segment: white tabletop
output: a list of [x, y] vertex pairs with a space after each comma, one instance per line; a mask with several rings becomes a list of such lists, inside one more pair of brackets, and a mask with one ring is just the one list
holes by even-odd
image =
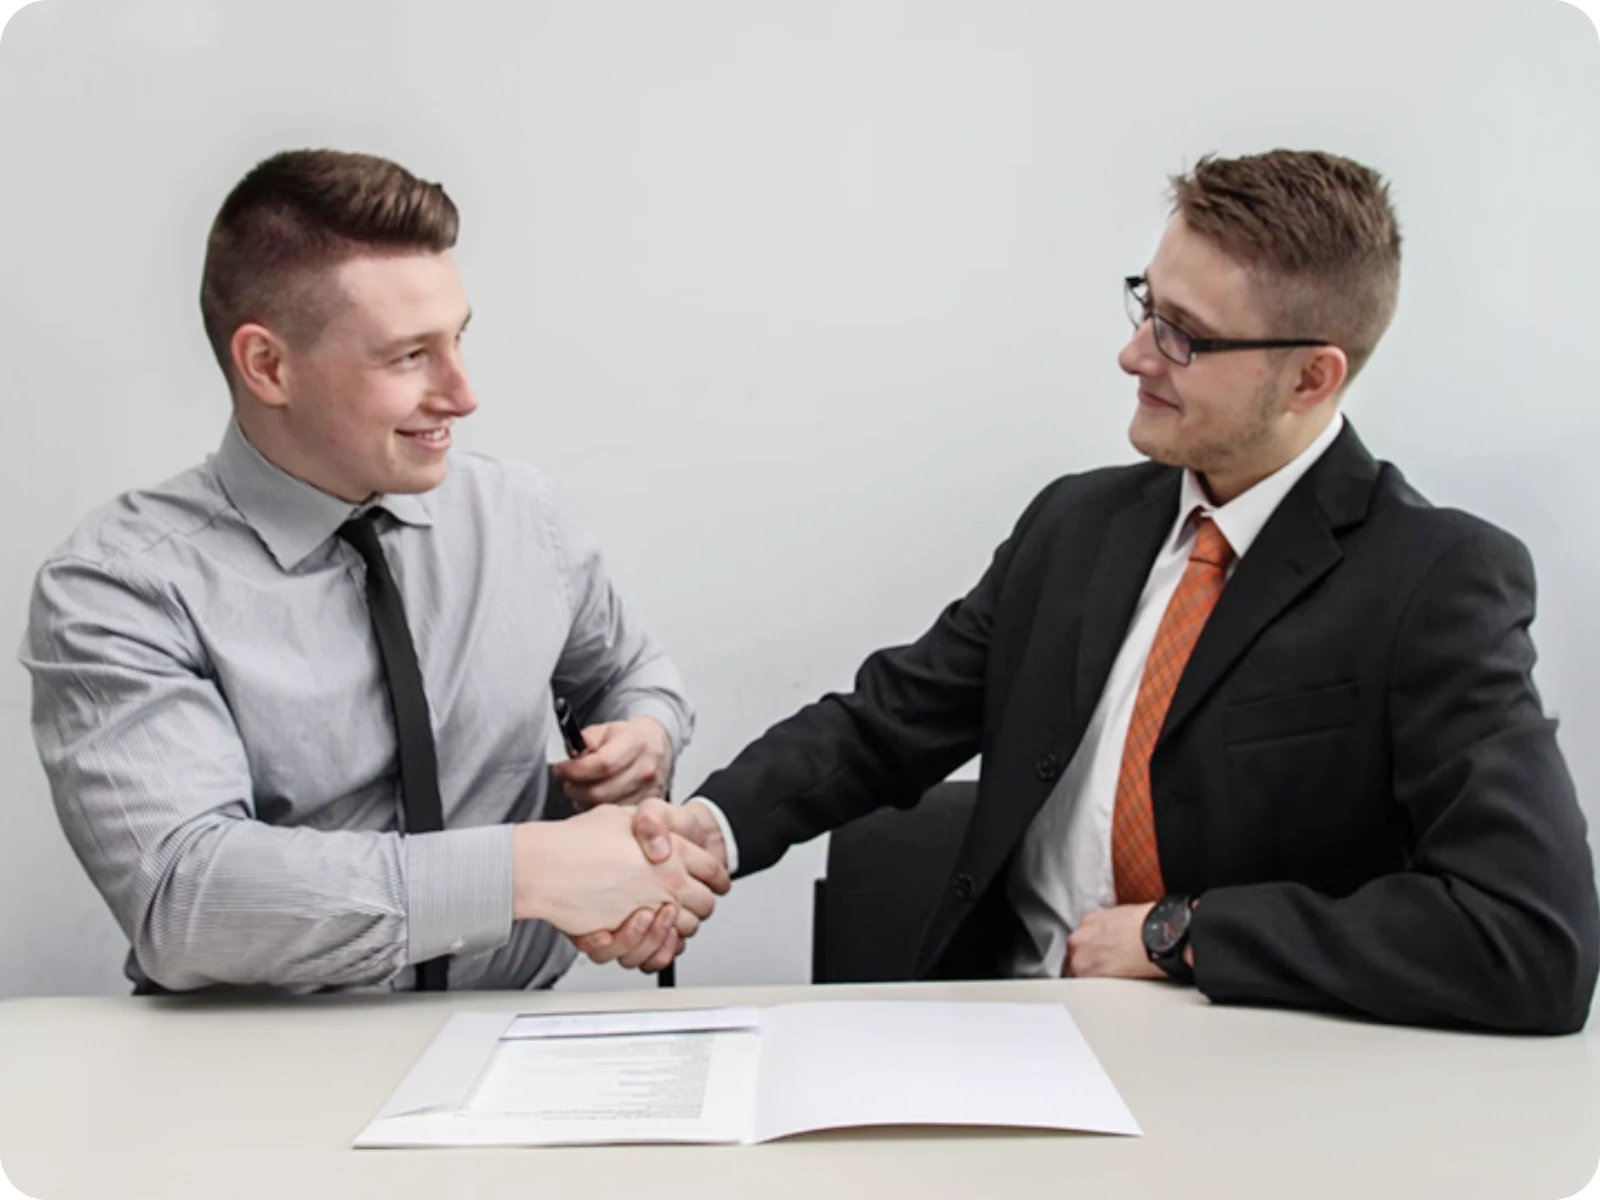
[[[1390, 1027], [1300, 1013], [1212, 1006], [1190, 990], [1158, 983], [1063, 981], [899, 986], [331, 997], [268, 1003], [118, 998], [23, 999], [0, 1002], [0, 1164], [23, 1193], [53, 1199], [157, 1196], [276, 1200], [380, 1196], [388, 1200], [514, 1197], [785, 1200], [790, 1197], [1049, 1197], [1053, 1200], [1242, 1197], [1558, 1198], [1573, 1195], [1593, 1176], [1600, 1145], [1595, 1033], [1550, 1039], [1481, 1036]], [[452, 1011], [756, 1004], [875, 997], [1065, 1002], [1146, 1133], [1142, 1138], [994, 1131], [875, 1130], [813, 1135], [760, 1146], [358, 1151], [349, 1146]]]

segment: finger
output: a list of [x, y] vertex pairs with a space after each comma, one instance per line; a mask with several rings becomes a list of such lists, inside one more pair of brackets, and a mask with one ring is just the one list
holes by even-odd
[[673, 848], [677, 851], [690, 875], [708, 887], [717, 895], [725, 895], [731, 889], [731, 879], [725, 863], [716, 855], [678, 836], [673, 842]]
[[595, 803], [636, 803], [652, 796], [661, 796], [664, 791], [664, 782], [656, 758], [641, 751], [640, 755], [615, 773], [587, 785]]
[[563, 782], [563, 789], [576, 806], [587, 808], [603, 805], [627, 806], [636, 805], [649, 797], [661, 797], [663, 789], [648, 782], [653, 777], [648, 771], [634, 767], [622, 776], [593, 783]]
[[676, 923], [676, 932], [681, 939], [685, 941], [693, 937], [702, 924], [702, 918], [686, 906], [680, 906]]
[[565, 783], [591, 785], [610, 778], [631, 764], [633, 760], [625, 751], [620, 749], [592, 750], [578, 757], [555, 762], [551, 768], [556, 777]]
[[683, 940], [674, 931], [670, 943], [666, 946], [655, 956], [644, 964], [640, 969], [648, 973], [655, 973], [663, 970], [672, 963], [685, 952], [686, 946]]
[[579, 952], [585, 955], [597, 964], [604, 964], [610, 961], [613, 956], [610, 950], [612, 939], [609, 933], [602, 932], [593, 934], [579, 936], [571, 939]]
[[[671, 889], [676, 899], [684, 911], [696, 918], [696, 922], [707, 919], [711, 916], [715, 908], [715, 894], [705, 885], [691, 876], [685, 875], [679, 883]], [[685, 931], [683, 920], [680, 914], [679, 930], [687, 936], [692, 930]]]
[[608, 742], [613, 741], [627, 732], [626, 722], [606, 721], [583, 727], [581, 731], [586, 745], [591, 751], [603, 746]]
[[636, 948], [619, 958], [620, 965], [628, 969], [637, 969], [656, 956], [676, 935], [677, 905], [663, 904], [649, 925], [647, 934]]
[[611, 943], [607, 949], [604, 961], [608, 962], [635, 954], [639, 948], [648, 938], [656, 913], [651, 909], [642, 909], [633, 913], [619, 930], [612, 932]]
[[674, 807], [659, 799], [647, 799], [637, 808], [633, 821], [633, 831], [648, 861], [658, 865], [665, 862], [671, 857], [673, 850], [672, 834], [675, 818]]
[[575, 946], [597, 964], [605, 964], [615, 958], [618, 952], [616, 948], [617, 937], [613, 931], [603, 930], [571, 938]]
[[[643, 740], [635, 736], [609, 736], [602, 739], [597, 735], [591, 742], [590, 749], [578, 757], [554, 763], [552, 770], [562, 781], [583, 784], [594, 784], [613, 777], [633, 764], [645, 751]], [[585, 731], [586, 739], [592, 731]], [[601, 726], [594, 729], [609, 728]]]

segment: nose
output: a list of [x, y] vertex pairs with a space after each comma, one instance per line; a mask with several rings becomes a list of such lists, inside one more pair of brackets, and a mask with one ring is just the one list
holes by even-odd
[[1165, 374], [1167, 361], [1156, 346], [1153, 322], [1147, 317], [1135, 330], [1132, 336], [1119, 353], [1118, 364], [1125, 373], [1144, 378], [1155, 378]]
[[459, 348], [439, 360], [438, 372], [430, 397], [430, 405], [435, 411], [458, 417], [468, 416], [478, 408], [478, 401], [467, 374], [464, 361]]

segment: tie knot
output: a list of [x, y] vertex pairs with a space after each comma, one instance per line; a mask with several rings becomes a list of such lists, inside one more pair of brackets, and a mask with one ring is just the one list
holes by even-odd
[[370, 561], [373, 555], [381, 553], [376, 523], [380, 509], [373, 508], [360, 515], [345, 522], [337, 529], [337, 535], [352, 546], [364, 560]]
[[1200, 561], [1212, 566], [1225, 569], [1233, 560], [1234, 553], [1225, 536], [1209, 516], [1201, 515], [1196, 518], [1197, 522], [1195, 541], [1190, 556], [1190, 561]]

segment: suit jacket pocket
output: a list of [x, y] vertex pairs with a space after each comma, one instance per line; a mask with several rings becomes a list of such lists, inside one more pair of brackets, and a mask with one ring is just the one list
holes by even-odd
[[1236, 745], [1275, 740], [1347, 727], [1355, 723], [1357, 715], [1357, 689], [1354, 682], [1342, 682], [1294, 692], [1286, 692], [1234, 703], [1228, 706], [1223, 712], [1223, 736], [1226, 743]]

